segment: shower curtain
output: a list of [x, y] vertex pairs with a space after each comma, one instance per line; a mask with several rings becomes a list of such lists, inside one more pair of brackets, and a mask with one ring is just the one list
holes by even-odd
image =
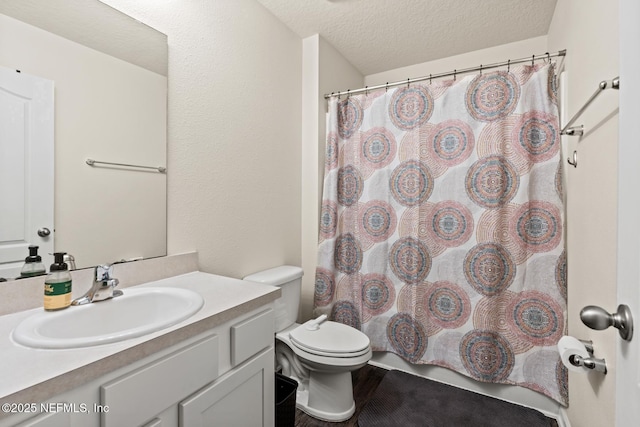
[[567, 405], [567, 371], [560, 361], [555, 345], [565, 330], [566, 302], [566, 257], [564, 249], [560, 137], [553, 64], [537, 64], [445, 81], [412, 84], [329, 101], [325, 171], [314, 301], [315, 312], [360, 329], [370, 337], [373, 351], [389, 351], [414, 364], [431, 364], [448, 368], [480, 381], [524, 386]]

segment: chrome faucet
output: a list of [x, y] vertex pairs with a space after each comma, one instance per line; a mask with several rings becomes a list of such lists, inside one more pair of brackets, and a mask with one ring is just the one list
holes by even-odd
[[113, 265], [99, 265], [95, 267], [95, 272], [93, 284], [90, 290], [83, 296], [73, 301], [71, 305], [82, 305], [94, 302], [101, 301], [122, 295], [122, 291], [113, 289], [119, 284], [118, 279], [111, 277]]

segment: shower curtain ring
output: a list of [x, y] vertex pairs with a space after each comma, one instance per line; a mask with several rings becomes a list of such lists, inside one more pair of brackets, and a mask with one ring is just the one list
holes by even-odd
[[349, 99], [350, 95], [350, 89], [348, 89], [347, 92], [347, 99]]
[[457, 75], [457, 71], [458, 70], [454, 69], [454, 81], [456, 81], [456, 76], [457, 78], [456, 73]]
[[509, 58], [507, 65], [507, 70], [509, 74], [510, 71], [510, 60]]
[[549, 64], [551, 63], [550, 56], [549, 52], [546, 52], [547, 56], [547, 60]]
[[411, 79], [407, 78], [407, 88], [409, 88], [410, 84], [410, 80]]
[[386, 82], [385, 88], [385, 92], [389, 91], [388, 90], [388, 82]]
[[532, 66], [534, 66], [535, 55], [532, 55]]
[[480, 75], [482, 75], [482, 71], [483, 67], [481, 63], [480, 65], [480, 69], [479, 72], [480, 70]]
[[365, 86], [365, 96], [368, 96], [368, 86]]
[[432, 74], [430, 74], [429, 77], [429, 83], [431, 86], [432, 82]]

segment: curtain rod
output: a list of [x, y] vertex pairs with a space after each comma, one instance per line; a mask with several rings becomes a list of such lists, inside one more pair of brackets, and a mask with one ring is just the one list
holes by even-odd
[[532, 63], [536, 60], [555, 57], [562, 57], [566, 56], [566, 49], [552, 54], [547, 53], [539, 55], [533, 55], [529, 57], [522, 58], [484, 65], [442, 73], [416, 78], [373, 86], [358, 89], [332, 93], [323, 95], [326, 100], [332, 97], [339, 97], [343, 95], [352, 95], [378, 89], [385, 88], [418, 82], [438, 78], [470, 72], [474, 71], [492, 69], [531, 61]]

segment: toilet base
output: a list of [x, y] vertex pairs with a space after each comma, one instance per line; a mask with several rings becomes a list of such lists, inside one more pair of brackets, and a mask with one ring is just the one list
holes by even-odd
[[324, 421], [335, 422], [339, 422], [347, 420], [355, 413], [355, 404], [353, 396], [351, 372], [331, 373], [315, 372], [311, 370], [307, 389], [298, 390], [296, 397], [296, 406], [304, 412], [313, 417]]

